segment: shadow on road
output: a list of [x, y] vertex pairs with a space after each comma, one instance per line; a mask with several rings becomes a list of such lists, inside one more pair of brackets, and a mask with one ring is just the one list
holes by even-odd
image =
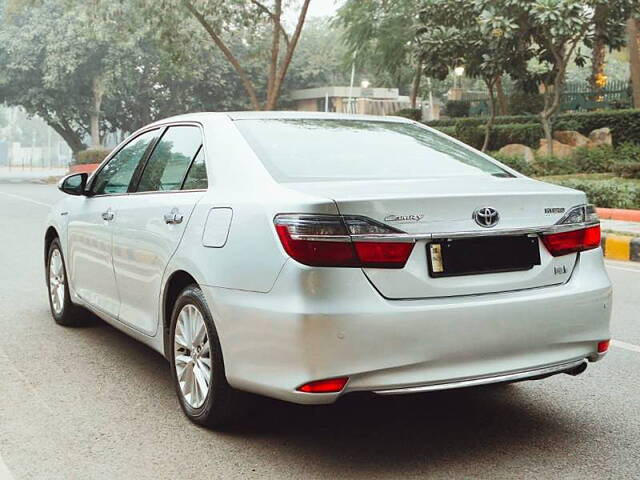
[[[566, 419], [562, 414], [562, 405], [555, 405], [536, 389], [532, 390], [522, 384], [481, 387], [413, 395], [386, 397], [359, 393], [346, 396], [331, 406], [303, 406], [257, 397], [255, 411], [239, 424], [222, 432], [210, 431], [189, 425], [200, 440], [221, 436], [239, 444], [247, 442], [257, 448], [268, 447], [284, 458], [306, 456], [310, 462], [334, 467], [338, 464], [360, 469], [376, 468], [378, 472], [386, 470], [397, 472], [403, 468], [441, 468], [450, 461], [492, 462], [508, 456], [527, 458], [544, 448], [560, 449], [580, 443], [589, 443], [587, 428], [570, 415]], [[123, 366], [139, 377], [141, 382], [156, 382], [146, 388], [158, 391], [156, 395], [162, 398], [166, 393], [164, 389], [172, 390], [167, 364], [159, 355], [106, 324], [100, 328], [83, 330], [95, 341], [106, 341], [120, 353], [121, 362], [134, 362]], [[182, 415], [176, 401], [171, 407], [174, 415]]]

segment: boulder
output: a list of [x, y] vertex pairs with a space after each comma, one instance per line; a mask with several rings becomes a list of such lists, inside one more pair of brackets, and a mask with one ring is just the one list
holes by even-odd
[[583, 135], [576, 131], [565, 130], [554, 131], [553, 138], [561, 143], [575, 147], [580, 147], [589, 145], [589, 138]]
[[534, 161], [534, 154], [533, 150], [529, 147], [525, 145], [521, 144], [509, 144], [502, 147], [499, 151], [499, 153], [508, 156], [518, 156], [524, 158], [526, 162], [530, 163]]
[[590, 146], [612, 145], [612, 139], [611, 130], [605, 126], [604, 128], [594, 129], [589, 135]]
[[[567, 145], [556, 140], [552, 140], [553, 144], [553, 155], [559, 158], [566, 158], [572, 155], [574, 147]], [[537, 151], [537, 154], [543, 156], [548, 155], [547, 148], [547, 139], [540, 139], [540, 147]]]

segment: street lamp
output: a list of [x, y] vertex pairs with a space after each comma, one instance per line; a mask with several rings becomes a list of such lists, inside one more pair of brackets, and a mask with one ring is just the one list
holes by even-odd
[[[464, 75], [465, 67], [460, 65], [454, 68], [454, 75], [456, 76], [453, 78], [458, 80], [457, 81], [458, 87], [461, 87], [461, 77]], [[455, 88], [456, 81], [454, 79], [454, 88]]]
[[368, 80], [364, 79], [361, 82], [361, 88], [366, 89], [370, 86], [370, 82]]

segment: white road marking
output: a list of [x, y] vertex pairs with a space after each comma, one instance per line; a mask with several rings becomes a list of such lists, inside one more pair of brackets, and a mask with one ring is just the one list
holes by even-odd
[[0, 480], [14, 480], [14, 478], [12, 475], [10, 471], [4, 462], [1, 456], [0, 457]]
[[624, 342], [617, 340], [612, 340], [610, 345], [620, 348], [638, 353], [640, 353], [640, 346]]
[[37, 201], [30, 198], [18, 195], [8, 193], [4, 192], [0, 192], [0, 195], [3, 195], [18, 199], [38, 205], [43, 206], [50, 208], [51, 206], [52, 205], [46, 203]]
[[611, 268], [617, 270], [626, 271], [631, 272], [640, 273], [640, 268], [628, 268], [615, 266], [611, 265], [607, 265], [608, 268]]

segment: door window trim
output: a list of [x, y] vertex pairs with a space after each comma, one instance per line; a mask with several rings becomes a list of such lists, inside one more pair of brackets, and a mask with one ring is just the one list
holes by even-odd
[[[132, 141], [144, 134], [154, 130], [160, 130], [161, 132], [150, 145], [139, 162], [134, 173], [127, 192], [121, 193], [111, 193], [95, 195], [90, 196], [93, 198], [132, 195], [139, 195], [190, 192], [204, 192], [209, 189], [174, 190], [160, 191], [136, 192], [143, 171], [156, 146], [168, 128], [174, 126], [194, 126], [199, 127], [202, 141], [200, 147], [192, 159], [187, 170], [181, 186], [183, 185], [187, 175], [199, 151], [203, 149], [203, 154], [205, 158], [205, 169], [207, 164], [207, 160], [206, 149], [204, 143], [204, 130], [203, 126], [200, 122], [192, 121], [178, 121], [158, 124], [152, 126], [144, 127], [126, 139], [114, 149], [95, 172], [91, 175], [88, 185], [88, 190], [92, 189], [94, 180], [103, 168], [124, 148]], [[132, 183], [135, 178], [135, 189], [132, 190]], [[144, 167], [138, 172], [139, 167], [144, 163]]]
[[[137, 132], [128, 138], [114, 149], [93, 174], [92, 174], [87, 187], [87, 191], [91, 192], [94, 185], [95, 180], [104, 168], [125, 148], [139, 137], [155, 130], [164, 130], [163, 126], [154, 126]], [[140, 165], [147, 157], [152, 146], [154, 147], [160, 137], [157, 135], [147, 148], [136, 166], [132, 177], [127, 188], [127, 192], [115, 193], [106, 193], [90, 195], [91, 198], [97, 198], [109, 196], [119, 196], [128, 195], [130, 192], [132, 180], [136, 178], [136, 176]]]
[[[208, 189], [201, 188], [189, 190], [181, 190], [193, 164], [201, 149], [204, 156], [205, 168], [207, 164], [207, 156], [204, 147], [204, 130], [201, 124], [196, 122], [178, 122], [165, 124], [165, 128], [153, 144], [151, 151], [144, 158], [144, 165], [140, 171], [140, 173], [136, 172], [133, 177], [136, 181], [135, 186], [127, 195], [149, 195], [155, 193], [169, 193], [192, 192], [206, 192]], [[200, 145], [191, 159], [180, 184], [180, 188], [176, 190], [154, 190], [143, 192], [136, 191], [140, 185], [140, 181], [149, 161], [158, 144], [167, 131], [170, 127], [198, 127], [200, 130]]]

